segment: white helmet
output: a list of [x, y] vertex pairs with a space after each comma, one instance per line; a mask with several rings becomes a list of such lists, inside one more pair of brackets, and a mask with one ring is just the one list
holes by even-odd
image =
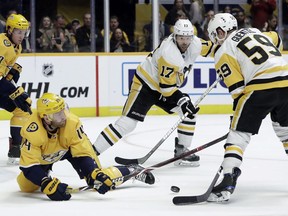
[[[208, 33], [210, 40], [214, 43], [225, 40], [227, 36], [227, 33], [232, 30], [237, 30], [238, 28], [237, 21], [235, 17], [229, 13], [218, 13], [211, 19], [208, 25]], [[218, 38], [217, 29], [220, 28], [225, 32], [225, 37], [220, 39]]]
[[187, 19], [181, 19], [177, 20], [174, 26], [174, 35], [189, 36], [193, 36], [194, 34], [194, 29], [191, 22]]

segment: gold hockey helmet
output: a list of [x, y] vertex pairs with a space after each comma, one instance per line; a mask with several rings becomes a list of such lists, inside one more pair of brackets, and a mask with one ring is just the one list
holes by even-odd
[[25, 17], [20, 14], [12, 14], [7, 18], [6, 25], [6, 30], [8, 30], [10, 28], [12, 32], [16, 27], [16, 29], [27, 30], [28, 30], [29, 27], [29, 23]]
[[46, 115], [57, 113], [65, 109], [65, 102], [63, 98], [55, 94], [51, 93], [44, 93], [37, 101], [37, 110], [41, 119], [42, 118]]

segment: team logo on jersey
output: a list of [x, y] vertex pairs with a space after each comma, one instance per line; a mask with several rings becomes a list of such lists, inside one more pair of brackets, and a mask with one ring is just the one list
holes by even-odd
[[42, 155], [42, 160], [46, 161], [50, 163], [53, 163], [60, 160], [67, 152], [67, 150], [60, 150], [51, 154], [46, 155]]
[[7, 47], [11, 46], [11, 42], [9, 40], [5, 39], [4, 40], [3, 42], [6, 47]]
[[37, 123], [33, 122], [31, 123], [30, 124], [27, 128], [26, 131], [29, 132], [34, 132], [38, 130], [38, 126]]
[[42, 68], [42, 72], [45, 77], [49, 77], [49, 76], [53, 75], [54, 71], [53, 69], [53, 65], [51, 64], [44, 64]]

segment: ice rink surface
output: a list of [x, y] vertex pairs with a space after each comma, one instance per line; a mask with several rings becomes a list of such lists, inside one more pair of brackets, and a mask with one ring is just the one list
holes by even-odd
[[[20, 171], [18, 167], [10, 167], [6, 165], [8, 147], [9, 121], [0, 121], [0, 128], [1, 132], [0, 139], [0, 209], [1, 215], [22, 215], [37, 216], [54, 215], [111, 216], [115, 215], [126, 216], [134, 215], [141, 216], [155, 215], [172, 216], [178, 215], [185, 216], [213, 216], [217, 215], [222, 216], [253, 216], [280, 216], [288, 215], [288, 160], [281, 143], [275, 135], [271, 126], [270, 118], [266, 118], [263, 122], [259, 134], [253, 137], [245, 153], [242, 167], [242, 175], [239, 177], [237, 187], [229, 202], [224, 204], [210, 203], [205, 203], [183, 206], [175, 206], [172, 202], [172, 198], [177, 195], [197, 195], [206, 191], [222, 161], [224, 151], [222, 142], [208, 148], [198, 153], [201, 158], [200, 167], [194, 168], [180, 168], [170, 164], [153, 171], [157, 182], [152, 186], [136, 181], [129, 180], [115, 190], [104, 195], [91, 191], [82, 192], [73, 195], [70, 201], [60, 202], [51, 201], [48, 197], [40, 192], [29, 194], [21, 193], [16, 182], [16, 178]], [[147, 116], [144, 123], [139, 123], [135, 131], [134, 131], [101, 155], [100, 158], [103, 168], [115, 164], [114, 160], [115, 156], [130, 158], [137, 158], [146, 155], [176, 122], [179, 116], [166, 116]], [[229, 115], [199, 115], [195, 135], [192, 146], [194, 148], [221, 136], [228, 132], [229, 122]], [[51, 175], [75, 188], [86, 185], [84, 180], [80, 180], [70, 164], [66, 160], [55, 164]], [[99, 117], [97, 118], [81, 118], [85, 131], [93, 142], [104, 127], [115, 121], [118, 117]], [[174, 132], [142, 166], [147, 167], [173, 157], [174, 139], [176, 132]], [[177, 185], [181, 189], [179, 193], [174, 193], [169, 190], [172, 185]]]

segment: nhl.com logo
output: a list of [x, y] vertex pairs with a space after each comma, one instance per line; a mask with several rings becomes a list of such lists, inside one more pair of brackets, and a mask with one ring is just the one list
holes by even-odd
[[43, 64], [42, 68], [42, 72], [45, 77], [47, 77], [52, 76], [54, 72], [53, 68], [53, 64], [49, 63], [51, 64]]

